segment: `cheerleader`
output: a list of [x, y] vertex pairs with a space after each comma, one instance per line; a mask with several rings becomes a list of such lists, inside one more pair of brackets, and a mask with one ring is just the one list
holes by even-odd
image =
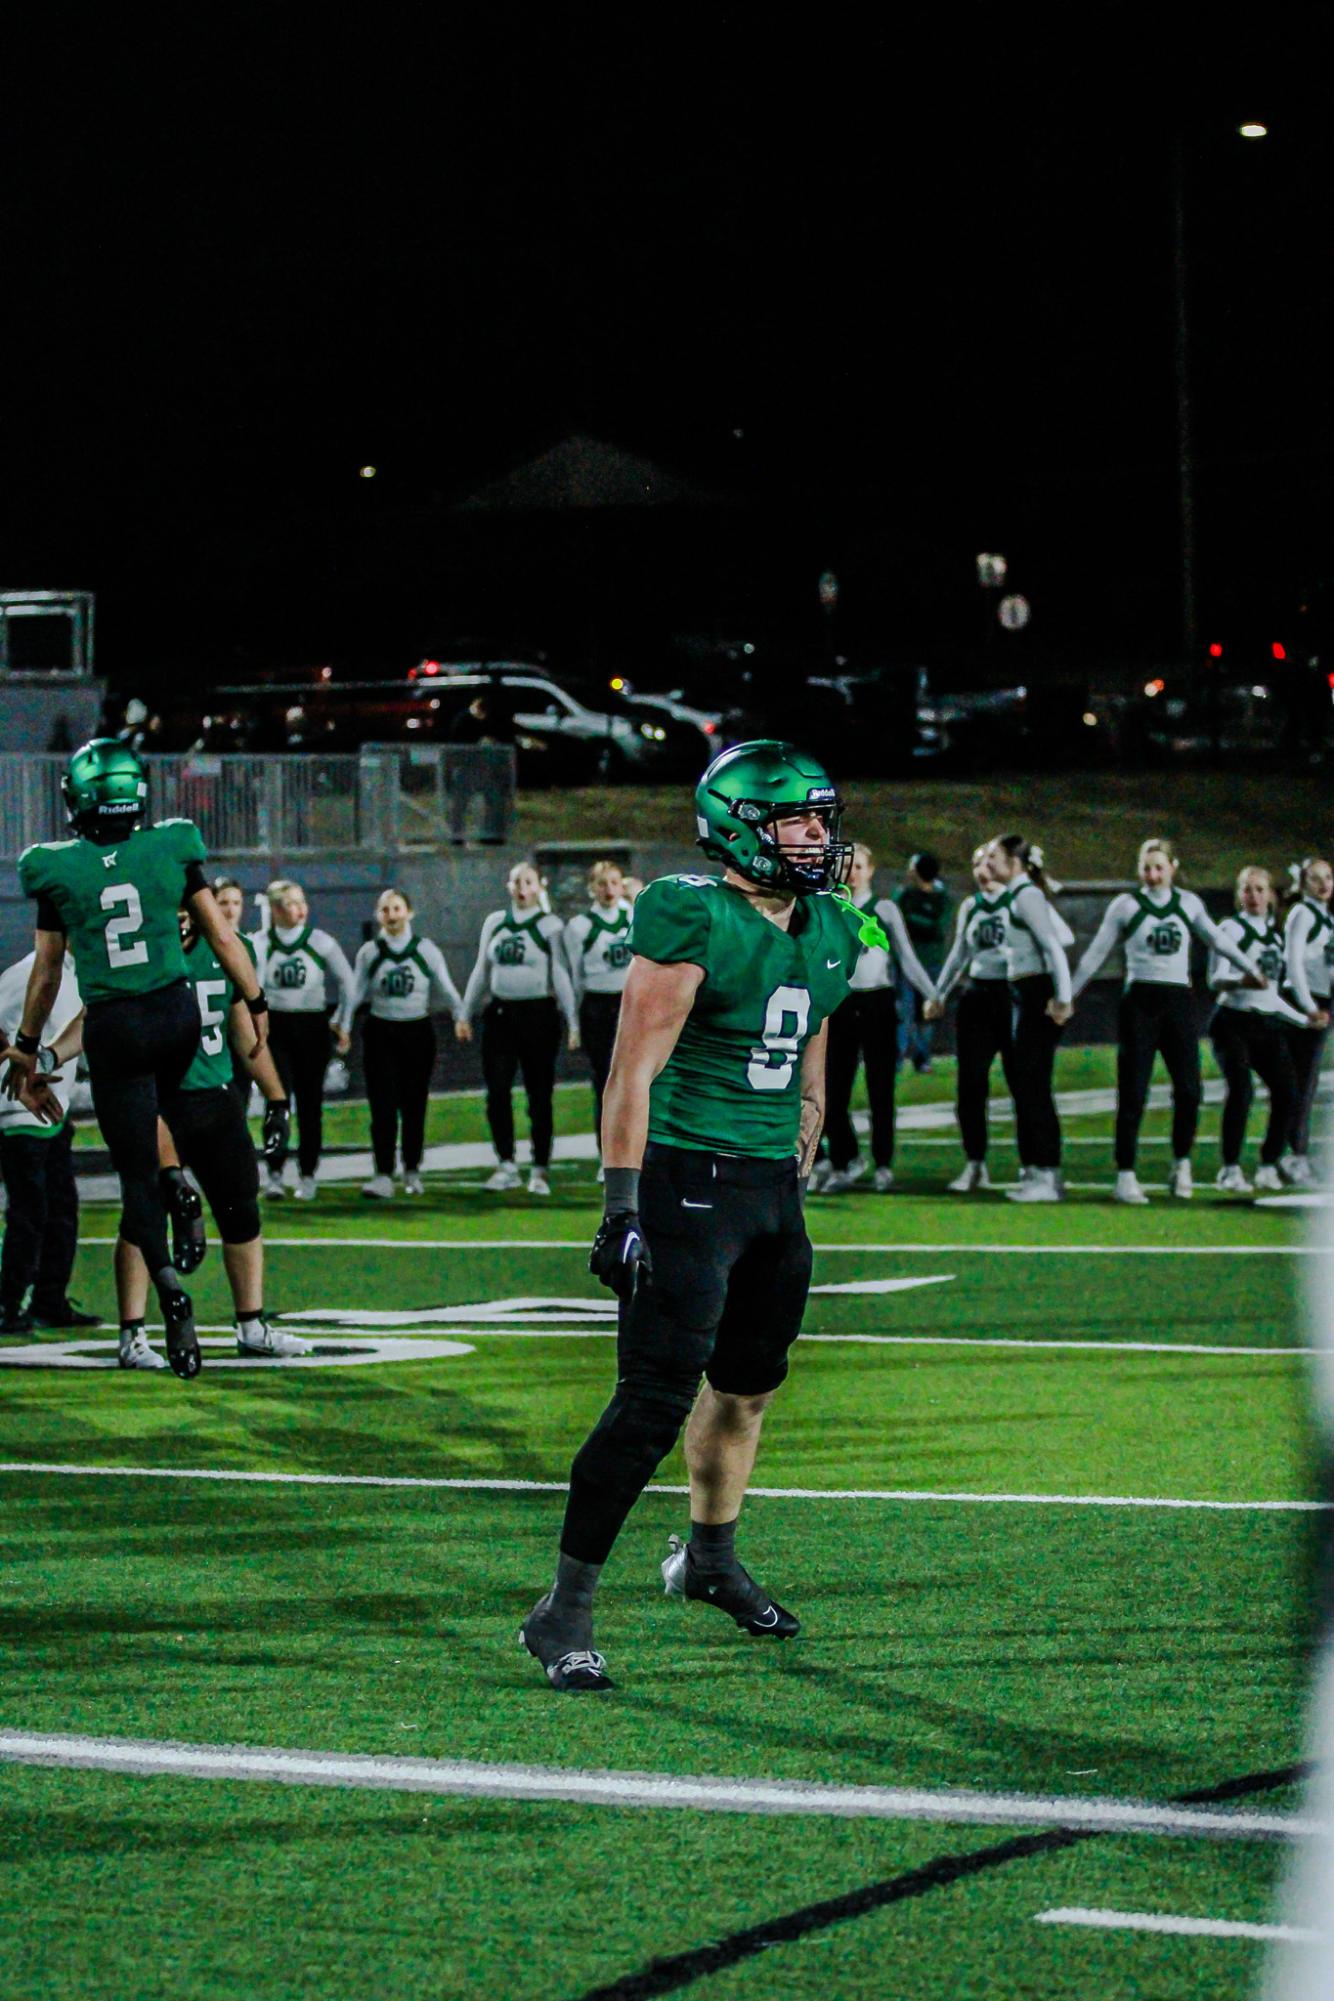
[[609, 1070], [619, 1014], [620, 999], [633, 954], [628, 941], [632, 911], [622, 870], [613, 860], [600, 860], [590, 869], [587, 884], [592, 907], [567, 921], [562, 941], [570, 975], [582, 1045], [590, 1064], [595, 1102], [595, 1135], [599, 1148], [603, 1095]]
[[[295, 1104], [298, 1127], [298, 1177], [294, 1193], [299, 1200], [314, 1200], [317, 1194], [317, 1172], [322, 1149], [323, 1090], [331, 1030], [338, 1054], [346, 1054], [351, 1040], [341, 1021], [330, 1024], [334, 1008], [345, 1013], [354, 978], [342, 949], [327, 931], [310, 926], [306, 894], [298, 883], [280, 878], [267, 887], [271, 925], [263, 935], [258, 968], [270, 1007], [270, 1046], [288, 1098]], [[270, 1164], [265, 1193], [273, 1199], [286, 1193], [282, 1176], [286, 1148]]]
[[1061, 1201], [1061, 1130], [1053, 1093], [1054, 1059], [1061, 1033], [1071, 1014], [1070, 973], [1065, 947], [1074, 937], [1050, 905], [1041, 849], [1015, 833], [992, 841], [987, 854], [992, 877], [1002, 890], [1007, 922], [1004, 949], [1013, 1005], [1012, 1071], [1018, 1146], [1025, 1175], [1018, 1188], [1007, 1192], [1010, 1200], [1029, 1202]]
[[482, 1012], [482, 1057], [487, 1117], [499, 1163], [485, 1186], [498, 1192], [519, 1186], [511, 1093], [517, 1070], [522, 1072], [530, 1124], [533, 1159], [527, 1188], [533, 1195], [550, 1195], [548, 1174], [552, 1144], [554, 1075], [563, 1018], [570, 1050], [580, 1046], [574, 997], [561, 944], [562, 920], [543, 909], [543, 884], [532, 862], [517, 863], [508, 874], [509, 907], [489, 913], [482, 928], [477, 959], [469, 978], [455, 1032], [461, 1043], [472, 1040], [472, 1017]]
[[873, 899], [874, 856], [868, 845], [856, 843], [847, 883], [854, 906], [860, 911], [872, 910], [890, 940], [889, 948], [872, 944], [862, 952], [850, 981], [851, 992], [829, 1019], [826, 1071], [825, 1137], [828, 1148], [828, 1169], [820, 1175], [817, 1192], [845, 1193], [865, 1172], [850, 1112], [850, 1103], [859, 1061], [865, 1064], [875, 1191], [887, 1192], [893, 1185], [898, 1014], [896, 991], [896, 967], [925, 1002], [928, 1022], [939, 1014], [935, 985], [917, 957], [898, 903], [887, 898]]
[[[234, 878], [221, 876], [213, 880], [214, 896], [223, 917], [236, 935], [258, 970], [258, 955], [255, 941], [242, 930], [245, 905], [243, 886]], [[247, 1112], [251, 1102], [253, 1079], [234, 1041], [229, 1040], [231, 1071], [230, 1088], [238, 1099], [243, 1112]]]
[[400, 1121], [404, 1195], [419, 1196], [424, 1192], [420, 1174], [429, 1090], [437, 1048], [431, 1012], [447, 1010], [457, 1022], [463, 1005], [438, 946], [413, 932], [413, 905], [401, 890], [390, 888], [381, 893], [374, 910], [379, 933], [361, 946], [353, 967], [353, 988], [341, 1014], [342, 1027], [350, 1029], [357, 1007], [370, 1003], [363, 1027], [363, 1051], [375, 1172], [360, 1191], [370, 1199], [391, 1199], [394, 1192], [393, 1173]]
[[986, 1157], [988, 1145], [987, 1107], [991, 1067], [999, 1055], [1007, 1085], [1012, 1090], [1012, 1002], [1004, 947], [1008, 928], [1007, 897], [992, 875], [989, 844], [974, 849], [971, 868], [977, 888], [959, 907], [952, 949], [938, 976], [938, 995], [942, 1004], [966, 968], [969, 983], [960, 999], [956, 1023], [957, 1116], [965, 1153], [965, 1168], [948, 1186], [950, 1192], [965, 1194], [990, 1186]]
[[1331, 916], [1331, 898], [1334, 894], [1334, 870], [1326, 859], [1308, 858], [1294, 868], [1298, 897], [1287, 914], [1284, 938], [1285, 977], [1284, 998], [1310, 1019], [1317, 1014], [1325, 1016], [1326, 1027], [1285, 1025], [1297, 1081], [1298, 1099], [1289, 1136], [1289, 1147], [1280, 1164], [1289, 1181], [1310, 1186], [1315, 1180], [1309, 1157], [1310, 1127], [1319, 1078], [1334, 979], [1334, 920]]
[[1156, 1054], [1161, 1051], [1172, 1089], [1172, 1166], [1168, 1188], [1171, 1196], [1188, 1200], [1193, 1194], [1191, 1157], [1202, 1099], [1199, 1038], [1190, 974], [1191, 938], [1197, 938], [1240, 973], [1242, 987], [1259, 988], [1263, 983], [1238, 945], [1211, 921], [1198, 895], [1175, 885], [1179, 862], [1169, 841], [1152, 837], [1140, 846], [1137, 867], [1141, 888], [1114, 897], [1072, 977], [1072, 996], [1076, 1001], [1119, 942], [1124, 953], [1125, 983], [1118, 1010], [1117, 1102], [1115, 1135], [1116, 1177], [1113, 1200], [1139, 1206], [1149, 1201], [1135, 1171], [1138, 1139]]
[[1257, 982], [1228, 970], [1220, 953], [1211, 953], [1207, 981], [1219, 1000], [1210, 1028], [1214, 1050], [1226, 1083], [1221, 1132], [1222, 1165], [1215, 1180], [1220, 1189], [1245, 1195], [1253, 1192], [1239, 1165], [1253, 1093], [1252, 1072], [1259, 1075], [1270, 1091], [1270, 1113], [1253, 1187], [1273, 1191], [1283, 1186], [1278, 1164], [1283, 1153], [1297, 1103], [1297, 1080], [1282, 1024], [1287, 1020], [1308, 1028], [1322, 1028], [1328, 1018], [1316, 1010], [1304, 1014], [1284, 1000], [1277, 985], [1284, 968], [1283, 938], [1272, 915], [1272, 890], [1269, 872], [1252, 866], [1240, 871], [1236, 885], [1237, 915], [1225, 918], [1219, 930], [1244, 953], [1248, 972], [1263, 976]]

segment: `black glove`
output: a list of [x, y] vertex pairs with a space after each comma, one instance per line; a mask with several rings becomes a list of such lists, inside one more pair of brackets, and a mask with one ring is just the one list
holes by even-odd
[[622, 1299], [633, 1300], [639, 1284], [651, 1282], [652, 1265], [648, 1247], [643, 1238], [638, 1212], [633, 1210], [620, 1210], [604, 1216], [596, 1234], [589, 1259], [589, 1271]]
[[274, 1161], [285, 1152], [288, 1142], [290, 1123], [290, 1103], [286, 1098], [266, 1103], [263, 1121], [261, 1151], [265, 1161]]

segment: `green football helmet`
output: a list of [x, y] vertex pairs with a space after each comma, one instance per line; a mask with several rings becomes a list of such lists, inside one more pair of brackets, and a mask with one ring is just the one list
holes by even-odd
[[118, 738], [96, 738], [74, 750], [62, 780], [62, 792], [71, 825], [83, 831], [95, 827], [103, 831], [129, 832], [148, 809], [148, 780], [146, 770], [137, 754]]
[[[787, 894], [808, 895], [827, 890], [846, 879], [853, 847], [840, 839], [843, 806], [836, 789], [820, 762], [790, 743], [774, 740], [757, 740], [733, 746], [712, 761], [698, 784], [695, 798], [699, 845], [709, 857], [719, 860], [758, 887]], [[783, 849], [778, 840], [776, 821], [808, 809], [818, 811], [828, 836], [823, 848]]]

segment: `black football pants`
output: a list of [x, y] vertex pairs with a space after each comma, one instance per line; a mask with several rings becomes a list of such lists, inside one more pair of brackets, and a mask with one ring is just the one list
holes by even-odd
[[1009, 983], [1002, 979], [973, 979], [959, 1001], [956, 1020], [957, 1076], [957, 1116], [966, 1159], [984, 1162], [988, 1147], [988, 1098], [991, 1068], [999, 1055], [1007, 1086], [1013, 1095], [1013, 1005]]
[[574, 1460], [560, 1549], [578, 1560], [600, 1564], [606, 1559], [634, 1503], [679, 1435], [698, 1393], [701, 1373], [718, 1392], [742, 1397], [764, 1395], [780, 1386], [788, 1371], [788, 1352], [800, 1329], [813, 1266], [793, 1157], [763, 1161], [648, 1143], [640, 1181], [640, 1219], [653, 1273], [631, 1301], [620, 1301], [618, 1321], [618, 1378], [613, 1397]]
[[1011, 983], [1013, 999], [1012, 1088], [1014, 1092], [1018, 1149], [1022, 1165], [1048, 1170], [1059, 1169], [1061, 1162], [1061, 1130], [1053, 1092], [1054, 1058], [1063, 1031], [1046, 1012], [1047, 1002], [1054, 997], [1054, 985], [1050, 975], [1038, 974], [1023, 977]]
[[[329, 1017], [325, 1011], [271, 1011], [269, 1015], [269, 1046], [287, 1097], [295, 1107], [298, 1130], [298, 1168], [303, 1177], [315, 1175], [321, 1157], [324, 1080], [330, 1054]], [[287, 1148], [269, 1161], [270, 1171], [281, 1174], [289, 1153]]]
[[1172, 1147], [1174, 1160], [1188, 1158], [1194, 1145], [1202, 1099], [1199, 1035], [1192, 989], [1183, 985], [1131, 982], [1120, 999], [1118, 1014], [1117, 1098], [1115, 1155], [1118, 1172], [1132, 1171], [1156, 1053], [1161, 1052], [1172, 1086]]
[[428, 1100], [436, 1053], [436, 1037], [430, 1018], [401, 1021], [382, 1019], [370, 1014], [364, 1020], [363, 1051], [375, 1168], [377, 1175], [392, 1176], [400, 1122], [404, 1172], [415, 1172], [421, 1167]]
[[158, 1117], [167, 1111], [198, 1048], [201, 1030], [199, 1008], [192, 988], [183, 980], [150, 993], [96, 1002], [88, 1007], [84, 1031], [84, 1047], [96, 1117], [121, 1183], [123, 1208], [119, 1234], [140, 1250], [153, 1280], [170, 1264], [167, 1223], [159, 1186]]
[[30, 1285], [33, 1311], [39, 1319], [63, 1307], [76, 1254], [78, 1209], [72, 1162], [72, 1129], [68, 1121], [51, 1136], [21, 1130], [0, 1135], [0, 1168], [7, 1199], [3, 1246], [0, 1250], [0, 1307], [8, 1314], [17, 1312]]
[[1219, 1006], [1209, 1027], [1214, 1050], [1226, 1083], [1221, 1132], [1221, 1155], [1224, 1166], [1239, 1165], [1253, 1094], [1252, 1072], [1259, 1076], [1271, 1092], [1269, 1118], [1260, 1156], [1263, 1164], [1275, 1165], [1286, 1148], [1297, 1101], [1297, 1083], [1283, 1023], [1273, 1014]]
[[512, 1162], [516, 1148], [511, 1093], [517, 1072], [522, 1074], [531, 1131], [533, 1165], [543, 1169], [549, 1165], [552, 1145], [554, 1077], [562, 1025], [558, 1007], [551, 997], [516, 1001], [493, 1000], [482, 1016], [482, 1062], [488, 1124], [499, 1160]]
[[852, 991], [829, 1018], [826, 1064], [826, 1099], [825, 1132], [830, 1162], [835, 1170], [845, 1171], [858, 1156], [859, 1146], [849, 1111], [859, 1060], [864, 1060], [870, 1117], [871, 1152], [875, 1167], [890, 1167], [894, 1159], [898, 1010], [893, 988]]

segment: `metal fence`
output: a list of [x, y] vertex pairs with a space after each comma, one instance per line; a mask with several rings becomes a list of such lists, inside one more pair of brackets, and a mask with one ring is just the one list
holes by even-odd
[[[184, 817], [195, 821], [211, 854], [300, 854], [332, 849], [433, 851], [463, 842], [503, 842], [512, 830], [514, 815], [514, 755], [508, 746], [392, 745], [367, 745], [359, 754], [258, 756], [197, 754], [146, 757], [150, 786], [150, 818]], [[9, 753], [0, 755], [0, 851], [13, 858], [32, 842], [63, 838], [69, 832], [59, 785], [68, 760], [62, 755]]]

